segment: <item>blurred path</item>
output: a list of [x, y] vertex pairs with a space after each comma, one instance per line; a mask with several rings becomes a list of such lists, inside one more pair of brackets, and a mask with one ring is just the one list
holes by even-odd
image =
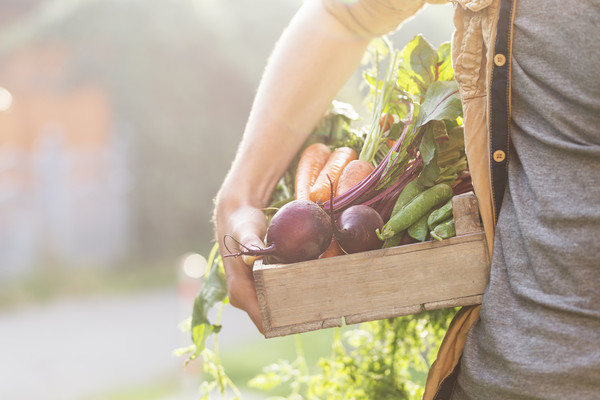
[[[122, 388], [150, 385], [154, 382], [169, 379], [177, 380], [181, 375], [183, 359], [171, 355], [175, 348], [190, 345], [189, 339], [179, 330], [178, 325], [191, 311], [192, 303], [180, 299], [175, 288], [149, 292], [118, 296], [62, 300], [50, 304], [10, 310], [0, 310], [0, 399], [21, 400], [77, 400], [100, 394], [110, 393]], [[236, 323], [236, 329], [224, 329], [221, 341], [222, 348], [231, 344], [239, 345], [240, 332], [248, 329], [251, 335], [241, 334], [247, 340], [259, 337], [248, 318], [228, 305], [223, 318], [229, 327]]]

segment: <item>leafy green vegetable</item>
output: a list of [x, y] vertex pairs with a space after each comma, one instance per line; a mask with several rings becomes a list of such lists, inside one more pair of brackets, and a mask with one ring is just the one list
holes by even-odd
[[379, 150], [385, 139], [384, 134], [384, 127], [381, 126], [380, 121], [383, 113], [390, 110], [386, 108], [390, 103], [390, 99], [394, 91], [394, 83], [397, 71], [398, 59], [398, 53], [393, 51], [391, 43], [383, 37], [382, 42], [386, 44], [388, 52], [385, 52], [391, 55], [388, 61], [387, 71], [383, 80], [379, 80], [379, 76], [380, 60], [379, 53], [376, 53], [374, 58], [376, 63], [375, 68], [376, 76], [372, 76], [366, 75], [367, 82], [370, 82], [372, 86], [373, 101], [371, 106], [372, 112], [369, 129], [358, 159], [372, 163], [376, 162], [375, 158]]
[[435, 73], [436, 65], [438, 61], [438, 55], [435, 49], [421, 35], [417, 35], [412, 41], [408, 43], [402, 51], [402, 57], [403, 61], [400, 66], [401, 71], [398, 74], [398, 85], [408, 93], [414, 96], [419, 100], [424, 94], [431, 83], [435, 81], [437, 77]]
[[318, 142], [323, 143], [333, 148], [346, 146], [352, 148], [358, 152], [363, 144], [363, 140], [360, 134], [351, 130], [351, 123], [360, 119], [359, 115], [350, 104], [334, 100], [330, 108], [313, 131], [302, 147], [301, 151], [313, 143]]
[[450, 81], [454, 80], [454, 71], [452, 67], [451, 60], [451, 46], [449, 42], [447, 42], [440, 45], [437, 51], [438, 61], [436, 67], [437, 76], [436, 80], [445, 81]]
[[192, 341], [195, 346], [195, 350], [190, 359], [196, 358], [205, 348], [206, 339], [212, 334], [220, 332], [221, 326], [216, 324], [212, 324], [208, 319], [208, 314], [211, 308], [217, 304], [224, 302], [227, 297], [227, 287], [222, 264], [218, 255], [218, 246], [215, 245], [212, 250], [207, 261], [210, 268], [208, 268], [200, 290], [195, 299], [192, 316], [191, 327]]
[[[186, 365], [201, 356], [205, 378], [200, 386], [201, 400], [208, 400], [213, 392], [218, 391], [224, 399], [228, 388], [235, 394], [234, 399], [242, 399], [236, 386], [227, 375], [220, 361], [218, 349], [218, 334], [222, 327], [217, 323], [211, 323], [208, 318], [208, 313], [216, 306], [220, 307], [217, 320], [220, 321], [222, 308], [228, 303], [226, 281], [223, 268], [222, 258], [218, 254], [218, 245], [214, 244], [207, 261], [208, 268], [203, 279], [202, 285], [194, 301], [192, 316], [182, 324], [182, 329], [191, 334], [192, 345], [186, 348], [176, 349], [175, 354], [180, 356], [188, 354]], [[206, 341], [212, 335], [214, 339], [212, 351], [206, 347]]]
[[424, 126], [428, 121], [449, 119], [454, 120], [462, 115], [462, 106], [459, 94], [458, 85], [455, 81], [436, 81], [429, 86], [425, 95], [416, 124], [417, 127]]
[[418, 179], [418, 180], [421, 185], [426, 187], [433, 186], [439, 176], [440, 170], [436, 161], [438, 156], [439, 148], [436, 140], [434, 128], [435, 124], [432, 123], [427, 125], [420, 143], [419, 151], [423, 160], [423, 169]]
[[[406, 175], [407, 167], [415, 162], [419, 162], [419, 180], [422, 185], [429, 187], [441, 182], [451, 183], [452, 178], [456, 179], [456, 175], [448, 173], [443, 175], [438, 160], [438, 143], [442, 137], [447, 136], [447, 129], [457, 127], [462, 116], [462, 107], [450, 60], [450, 44], [443, 44], [436, 50], [419, 34], [400, 51], [389, 48], [389, 43], [384, 41], [388, 46], [377, 46], [374, 51], [378, 52], [382, 49], [388, 49], [383, 53], [388, 55], [388, 68], [384, 78], [380, 80], [377, 72], [366, 76], [365, 81], [371, 88], [369, 108], [373, 111], [368, 134], [359, 158], [372, 162], [386, 162], [385, 169], [376, 185], [374, 194], [393, 185], [401, 179], [414, 179]], [[396, 122], [384, 133], [380, 123], [384, 114], [386, 121], [389, 115], [393, 115]], [[444, 153], [446, 163], [457, 160], [448, 158], [454, 156], [460, 158], [463, 154], [455, 153]], [[386, 139], [390, 138], [402, 142], [390, 149]], [[379, 69], [379, 52], [369, 59], [375, 60], [375, 71]], [[380, 212], [390, 206], [379, 206]], [[375, 157], [386, 152], [388, 157]], [[355, 196], [365, 201], [364, 197]]]

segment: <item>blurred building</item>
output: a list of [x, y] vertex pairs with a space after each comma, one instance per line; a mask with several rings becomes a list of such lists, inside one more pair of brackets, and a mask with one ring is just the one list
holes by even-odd
[[5, 26], [15, 22], [21, 17], [26, 14], [30, 12], [41, 3], [49, 0], [3, 0], [0, 6], [0, 26]]
[[[263, 68], [277, 39], [302, 0], [265, 0], [257, 3], [222, 0], [0, 0], [0, 280], [50, 265], [80, 268], [117, 265], [168, 266], [187, 252], [207, 253], [214, 242], [211, 214], [215, 195], [237, 149]], [[422, 19], [412, 19], [398, 35], [400, 45], [421, 32], [435, 43], [449, 39], [452, 25], [449, 6], [430, 7]], [[344, 92], [347, 100], [359, 105], [362, 99], [356, 84]]]
[[126, 247], [128, 226], [126, 191], [128, 186], [128, 175], [125, 166], [127, 144], [117, 140], [116, 127], [108, 93], [104, 87], [92, 81], [66, 85], [64, 74], [71, 70], [70, 65], [76, 61], [70, 48], [59, 43], [52, 45], [45, 43], [39, 45], [33, 44], [16, 49], [5, 55], [0, 66], [0, 87], [3, 94], [4, 106], [0, 105], [0, 278], [24, 272], [42, 260], [54, 259], [81, 266], [107, 263], [121, 255]]
[[207, 252], [213, 239], [211, 220], [212, 201], [235, 152], [264, 63], [277, 36], [297, 6], [300, 0], [269, 0], [272, 6], [266, 11], [250, 2], [199, 0], [5, 0], [0, 3], [0, 280], [50, 266], [82, 268], [128, 264], [165, 266], [188, 251]]

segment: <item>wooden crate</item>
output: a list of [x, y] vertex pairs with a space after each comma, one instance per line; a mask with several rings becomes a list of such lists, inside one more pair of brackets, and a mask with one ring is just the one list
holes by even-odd
[[481, 225], [475, 196], [471, 193], [453, 197], [453, 207], [457, 236], [441, 241], [432, 241], [291, 264], [263, 265], [260, 260], [255, 263], [254, 276], [265, 336], [269, 338], [333, 327], [399, 316], [418, 313], [424, 310], [479, 304], [489, 279], [490, 260], [484, 234]]

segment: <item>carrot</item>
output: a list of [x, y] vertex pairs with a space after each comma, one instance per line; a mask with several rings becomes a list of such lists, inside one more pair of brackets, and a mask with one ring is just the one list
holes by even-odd
[[306, 148], [301, 155], [297, 168], [295, 178], [295, 198], [302, 200], [309, 200], [310, 189], [316, 180], [321, 170], [322, 170], [331, 154], [329, 147], [321, 143], [314, 143]]
[[382, 132], [386, 132], [386, 131], [390, 130], [395, 121], [394, 115], [388, 113], [381, 116], [379, 123], [380, 128]]
[[333, 183], [333, 192], [335, 193], [339, 178], [343, 170], [349, 162], [358, 158], [358, 154], [352, 149], [348, 147], [339, 147], [333, 151], [310, 190], [310, 200], [316, 202], [324, 202], [330, 199], [331, 195], [331, 183]]
[[350, 162], [343, 170], [338, 181], [336, 191], [336, 196], [344, 193], [361, 181], [366, 177], [374, 170], [374, 166], [369, 162], [357, 159]]
[[319, 259], [337, 256], [340, 255], [345, 254], [344, 252], [339, 245], [336, 239], [332, 238], [330, 245], [325, 252], [322, 253], [319, 257]]

